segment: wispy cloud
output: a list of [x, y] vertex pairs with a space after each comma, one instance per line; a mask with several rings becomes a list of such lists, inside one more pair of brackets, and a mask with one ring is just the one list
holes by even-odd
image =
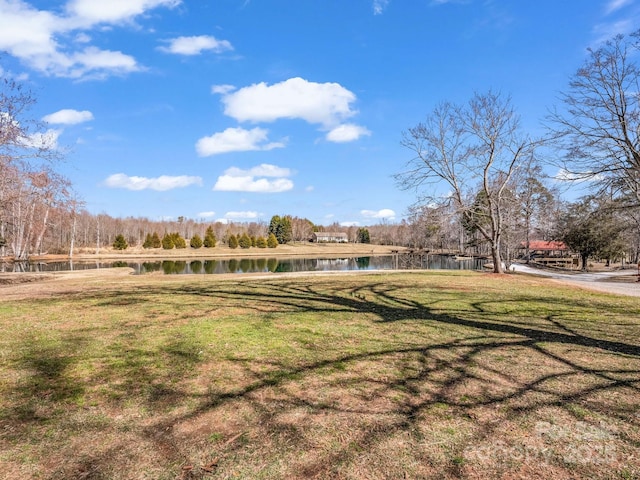
[[229, 211], [223, 216], [227, 219], [232, 220], [230, 219], [243, 220], [249, 220], [258, 218], [261, 215], [255, 211]]
[[571, 172], [565, 169], [560, 169], [553, 177], [554, 180], [558, 182], [570, 182], [574, 183], [596, 181], [599, 179], [603, 179], [601, 175], [590, 172]]
[[608, 15], [614, 12], [623, 8], [628, 5], [632, 4], [634, 0], [610, 0], [605, 7], [605, 13]]
[[618, 35], [624, 35], [629, 34], [637, 30], [637, 26], [640, 21], [640, 8], [635, 4], [635, 0], [608, 0], [604, 8], [604, 16], [606, 19], [594, 26], [593, 31], [595, 38], [592, 44], [592, 48], [597, 48], [604, 42]]
[[198, 219], [199, 218], [212, 218], [215, 216], [216, 212], [214, 211], [206, 211], [204, 212], [200, 212], [196, 215]]
[[389, 1], [390, 0], [374, 0], [373, 3], [373, 11], [374, 15], [381, 15], [384, 11], [388, 5]]
[[104, 185], [110, 188], [121, 188], [136, 191], [144, 190], [148, 189], [158, 191], [165, 191], [177, 188], [181, 188], [193, 185], [202, 186], [202, 178], [197, 176], [167, 176], [163, 175], [156, 178], [151, 178], [135, 176], [129, 176], [122, 173], [110, 175], [104, 182]]
[[597, 24], [593, 29], [595, 35], [594, 46], [597, 46], [602, 43], [613, 38], [614, 37], [621, 34], [628, 34], [635, 30], [639, 16], [634, 17], [636, 18], [627, 18], [616, 21], [601, 23]]

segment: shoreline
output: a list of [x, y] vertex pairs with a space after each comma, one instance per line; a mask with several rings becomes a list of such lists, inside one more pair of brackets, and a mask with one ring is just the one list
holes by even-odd
[[[173, 259], [177, 260], [190, 259], [213, 259], [242, 257], [247, 258], [259, 258], [272, 257], [283, 258], [300, 257], [317, 258], [322, 257], [359, 256], [389, 255], [406, 251], [406, 247], [368, 244], [292, 243], [264, 249], [254, 247], [247, 249], [238, 248], [232, 249], [225, 245], [208, 248], [195, 249], [190, 247], [183, 249], [144, 249], [140, 247], [135, 247], [122, 251], [117, 251], [110, 248], [101, 249], [99, 253], [92, 252], [87, 249], [78, 253], [74, 253], [72, 257], [67, 254], [55, 254], [33, 255], [29, 257], [28, 262], [63, 262], [68, 261], [87, 262], [108, 260], [113, 261], [128, 261], [158, 259]], [[1, 258], [0, 262], [9, 263], [15, 262], [12, 258]]]

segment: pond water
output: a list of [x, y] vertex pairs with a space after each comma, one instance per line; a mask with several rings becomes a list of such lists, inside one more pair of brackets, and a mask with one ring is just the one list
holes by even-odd
[[419, 255], [397, 254], [392, 255], [334, 258], [253, 258], [209, 259], [186, 259], [182, 260], [168, 259], [130, 261], [62, 262], [43, 262], [7, 264], [1, 266], [0, 271], [45, 272], [67, 271], [130, 266], [138, 274], [161, 272], [168, 274], [214, 274], [237, 273], [328, 271], [409, 269], [482, 270], [487, 260], [479, 258], [469, 258], [460, 260], [448, 255]]

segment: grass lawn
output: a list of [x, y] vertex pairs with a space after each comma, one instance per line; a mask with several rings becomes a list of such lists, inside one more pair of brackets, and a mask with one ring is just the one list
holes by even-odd
[[213, 276], [118, 276], [97, 280], [54, 280], [22, 286], [23, 296], [0, 295], [0, 479], [300, 479], [539, 478], [640, 479], [640, 301], [636, 298], [599, 294], [523, 276], [457, 272], [430, 272], [288, 277], [217, 279]]

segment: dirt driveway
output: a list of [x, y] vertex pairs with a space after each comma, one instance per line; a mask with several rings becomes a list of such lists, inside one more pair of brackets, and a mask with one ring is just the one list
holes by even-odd
[[510, 268], [512, 271], [546, 277], [563, 283], [567, 283], [591, 290], [615, 294], [640, 297], [640, 283], [635, 269], [610, 271], [611, 272], [575, 273], [563, 273], [530, 267], [525, 265], [516, 264], [512, 264]]

